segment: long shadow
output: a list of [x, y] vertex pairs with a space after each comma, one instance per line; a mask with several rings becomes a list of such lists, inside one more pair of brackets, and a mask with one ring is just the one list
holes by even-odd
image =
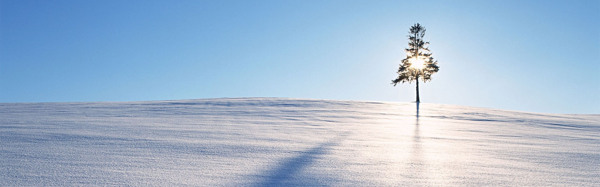
[[419, 126], [419, 104], [417, 101], [416, 106], [416, 118], [414, 130], [413, 135], [413, 153], [419, 153], [420, 155], [421, 149], [421, 140]]
[[412, 177], [414, 181], [416, 179], [418, 180], [424, 178], [423, 173], [425, 165], [426, 164], [424, 158], [423, 160], [424, 153], [423, 155], [421, 136], [419, 120], [419, 104], [417, 101], [416, 105], [417, 109], [416, 112], [417, 112], [415, 121], [414, 130], [412, 138], [411, 157], [410, 155], [409, 167], [412, 172], [411, 173], [411, 179]]
[[[325, 142], [315, 147], [310, 149], [303, 152], [297, 156], [287, 159], [283, 161], [275, 168], [265, 172], [266, 175], [265, 180], [253, 186], [287, 186], [285, 182], [290, 182], [290, 178], [291, 179], [305, 168], [309, 166], [319, 158], [322, 156], [327, 154], [330, 148], [338, 145], [341, 140], [342, 136], [335, 138], [331, 141]], [[303, 181], [304, 183], [309, 181]]]
[[416, 102], [416, 111], [417, 125], [418, 125], [419, 111], [419, 107], [420, 103], [418, 102]]

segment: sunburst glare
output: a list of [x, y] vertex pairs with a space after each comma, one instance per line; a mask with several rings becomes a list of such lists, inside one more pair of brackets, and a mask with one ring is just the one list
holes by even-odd
[[417, 70], [423, 69], [425, 65], [424, 66], [425, 62], [424, 59], [420, 58], [410, 58], [409, 61], [411, 64], [410, 68], [419, 69]]

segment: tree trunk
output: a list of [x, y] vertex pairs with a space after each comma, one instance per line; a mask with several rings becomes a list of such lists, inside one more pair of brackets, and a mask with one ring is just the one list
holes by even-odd
[[420, 103], [419, 92], [419, 77], [417, 74], [416, 83], [416, 102], [419, 103]]
[[[416, 103], [420, 103], [419, 92], [419, 73], [417, 73], [416, 78]], [[415, 41], [416, 46], [415, 55], [415, 60], [419, 58], [419, 51], [420, 45], [419, 47], [418, 42], [417, 33], [415, 33], [415, 36], [414, 36], [416, 40]]]

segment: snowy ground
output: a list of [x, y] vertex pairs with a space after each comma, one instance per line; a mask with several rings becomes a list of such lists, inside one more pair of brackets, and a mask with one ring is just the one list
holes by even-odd
[[289, 185], [380, 186], [416, 185], [497, 186], [600, 186], [600, 115], [561, 115], [515, 112], [490, 109], [434, 104], [421, 104], [417, 116], [416, 103], [399, 103], [263, 98], [238, 98], [147, 102], [91, 103], [38, 103], [0, 104], [0, 186], [49, 186], [93, 185], [176, 186], [187, 185], [222, 186], [285, 186]]

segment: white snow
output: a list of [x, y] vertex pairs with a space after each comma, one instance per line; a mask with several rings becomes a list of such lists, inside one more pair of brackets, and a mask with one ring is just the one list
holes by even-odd
[[307, 186], [416, 186], [600, 186], [600, 115], [565, 115], [530, 113], [436, 104], [420, 104], [418, 118], [415, 103], [374, 102], [268, 98], [233, 98], [170, 101], [136, 102], [60, 103], [0, 103], [0, 186], [69, 186], [108, 185], [129, 186], [288, 186], [292, 185]]

